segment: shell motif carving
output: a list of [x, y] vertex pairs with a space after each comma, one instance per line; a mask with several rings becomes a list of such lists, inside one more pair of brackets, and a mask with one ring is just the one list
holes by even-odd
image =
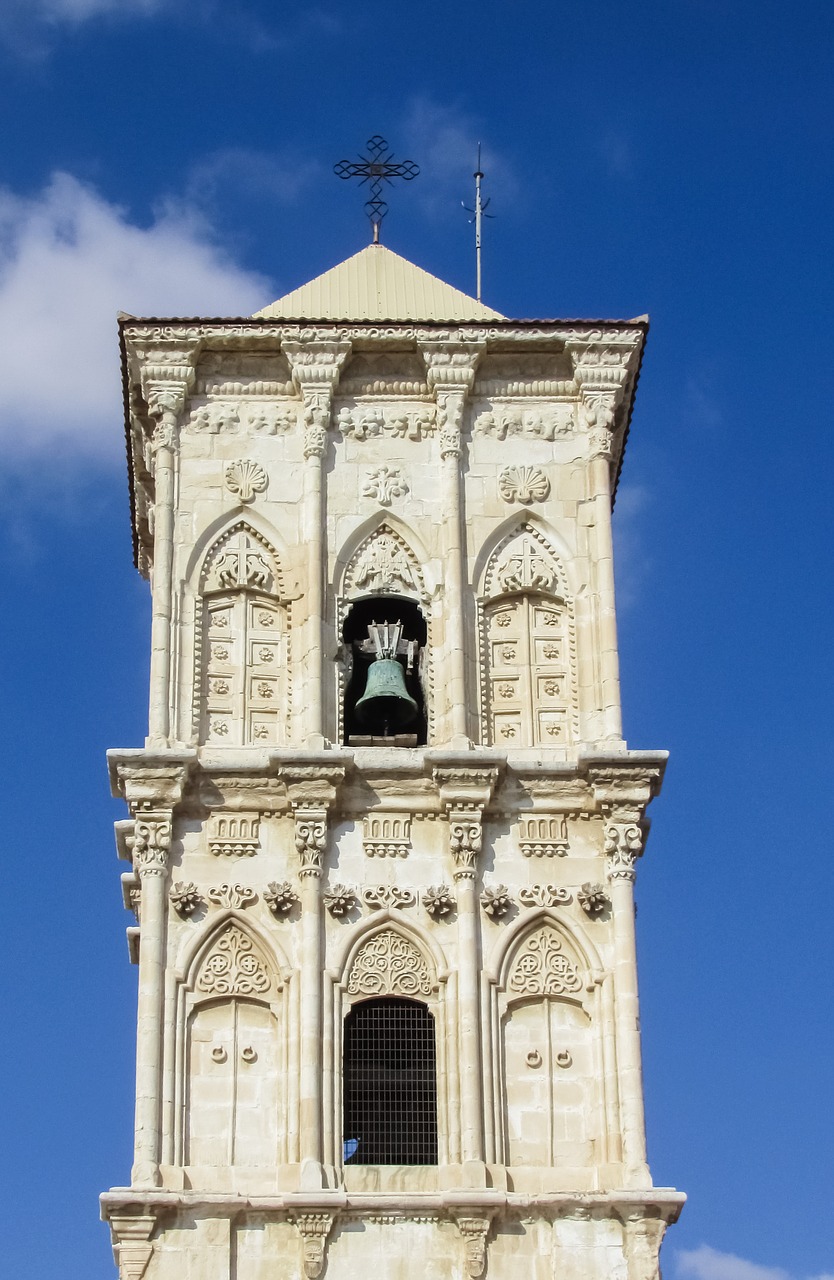
[[347, 989], [350, 994], [367, 996], [394, 995], [409, 997], [431, 994], [432, 986], [426, 962], [416, 945], [392, 929], [385, 929], [369, 938], [359, 949], [352, 965]]
[[550, 480], [540, 468], [528, 466], [517, 467], [511, 466], [503, 469], [499, 476], [498, 482], [500, 495], [508, 503], [516, 502], [524, 504], [546, 500], [550, 492]]
[[227, 466], [225, 474], [225, 483], [229, 491], [243, 503], [252, 502], [256, 494], [266, 490], [268, 483], [268, 478], [265, 470], [261, 465], [249, 459], [243, 459], [231, 463]]
[[251, 939], [238, 927], [231, 925], [220, 934], [203, 963], [197, 982], [198, 989], [207, 993], [224, 996], [250, 996], [267, 992], [270, 987], [270, 979], [263, 964], [255, 952]]
[[516, 957], [509, 983], [511, 990], [528, 995], [556, 996], [574, 994], [581, 989], [582, 980], [576, 967], [563, 952], [561, 940], [555, 930], [546, 926], [534, 933], [527, 939]]

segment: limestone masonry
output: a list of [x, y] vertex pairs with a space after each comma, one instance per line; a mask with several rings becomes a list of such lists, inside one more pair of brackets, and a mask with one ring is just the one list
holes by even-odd
[[283, 1280], [377, 1276], [382, 1280], [657, 1280], [659, 1244], [685, 1197], [651, 1183], [645, 1148], [633, 895], [649, 803], [661, 787], [666, 753], [627, 750], [621, 727], [611, 534], [612, 496], [624, 449], [647, 322], [509, 321], [376, 244], [251, 319], [120, 320], [136, 564], [153, 585], [149, 733], [144, 748], [109, 752], [111, 783], [131, 814], [116, 826], [125, 903], [137, 918], [127, 937], [138, 972], [135, 1156], [130, 1183], [101, 1197], [122, 1280]]

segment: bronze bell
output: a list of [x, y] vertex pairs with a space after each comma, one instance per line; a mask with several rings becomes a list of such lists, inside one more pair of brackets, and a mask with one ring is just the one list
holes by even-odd
[[392, 657], [379, 656], [369, 667], [365, 690], [355, 706], [356, 718], [362, 726], [383, 725], [386, 733], [390, 730], [397, 731], [413, 722], [418, 715], [418, 705], [408, 692], [405, 682], [404, 670], [399, 661]]

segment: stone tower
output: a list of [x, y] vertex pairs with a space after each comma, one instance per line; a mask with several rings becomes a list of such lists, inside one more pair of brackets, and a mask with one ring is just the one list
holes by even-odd
[[376, 244], [249, 319], [120, 320], [136, 566], [153, 584], [149, 735], [143, 748], [110, 752], [111, 783], [131, 814], [116, 826], [126, 905], [137, 915], [127, 939], [138, 973], [135, 1156], [130, 1184], [102, 1196], [122, 1280], [293, 1280], [300, 1276], [518, 1280], [657, 1280], [660, 1242], [684, 1197], [652, 1183], [646, 1162], [632, 887], [646, 832], [645, 808], [661, 786], [666, 754], [627, 750], [621, 731], [610, 510], [629, 424], [647, 322], [510, 321]]

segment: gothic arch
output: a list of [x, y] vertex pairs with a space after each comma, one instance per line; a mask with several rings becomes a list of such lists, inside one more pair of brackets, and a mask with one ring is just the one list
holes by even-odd
[[287, 545], [273, 525], [257, 512], [248, 510], [242, 515], [239, 508], [236, 512], [225, 513], [209, 522], [195, 540], [189, 556], [184, 575], [186, 581], [193, 584], [195, 591], [199, 589], [207, 559], [213, 548], [235, 529], [245, 526], [260, 542], [267, 546], [280, 564], [287, 564]]
[[535, 513], [525, 510], [511, 514], [494, 529], [484, 541], [474, 560], [472, 580], [479, 599], [488, 597], [488, 577], [502, 550], [506, 549], [513, 540], [527, 531], [552, 559], [556, 570], [558, 589], [564, 599], [574, 596], [573, 570], [575, 554], [559, 532]]
[[[343, 601], [386, 589], [426, 603], [430, 594], [426, 580], [426, 569], [429, 559], [426, 549], [417, 535], [405, 522], [391, 513], [377, 513], [358, 526], [345, 542], [337, 557], [334, 578], [335, 594]], [[395, 575], [398, 568], [404, 568], [404, 562], [397, 561], [396, 550], [400, 551], [407, 561], [410, 572], [410, 581], [395, 576], [390, 583], [373, 586], [355, 580], [362, 567], [362, 557], [379, 538], [390, 538], [394, 545], [391, 558], [395, 561], [393, 571]]]
[[523, 915], [502, 933], [485, 969], [488, 980], [510, 1000], [525, 998], [523, 990], [512, 981], [519, 957], [523, 953], [528, 942], [543, 930], [553, 931], [558, 943], [556, 954], [564, 955], [579, 977], [579, 986], [572, 982], [566, 985], [565, 997], [581, 1003], [585, 1000], [586, 989], [594, 976], [602, 972], [600, 960], [590, 940], [579, 937], [575, 929], [559, 914], [551, 908], [534, 908]]
[[194, 638], [192, 737], [215, 747], [253, 745], [274, 746], [286, 743], [290, 713], [290, 607], [284, 584], [284, 572], [277, 548], [248, 517], [228, 520], [205, 549], [196, 574], [196, 600]]
[[205, 964], [219, 940], [226, 931], [233, 928], [250, 943], [258, 960], [264, 967], [270, 979], [269, 993], [282, 991], [292, 972], [286, 958], [278, 949], [274, 941], [249, 920], [232, 910], [226, 909], [208, 919], [202, 930], [188, 939], [180, 956], [175, 976], [177, 983], [190, 993], [196, 993], [198, 980]]
[[415, 997], [431, 1000], [448, 975], [448, 967], [444, 957], [437, 944], [428, 932], [416, 923], [406, 919], [397, 911], [386, 908], [373, 914], [358, 924], [346, 940], [336, 958], [330, 973], [332, 980], [346, 993], [348, 1000], [362, 997], [357, 991], [349, 991], [351, 975], [360, 952], [384, 932], [394, 934], [410, 947], [424, 965], [428, 979], [428, 990]]

